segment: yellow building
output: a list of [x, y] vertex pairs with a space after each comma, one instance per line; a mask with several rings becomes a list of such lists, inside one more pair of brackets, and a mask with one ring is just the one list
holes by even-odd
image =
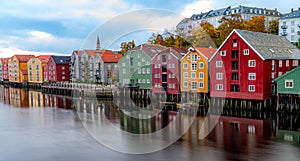
[[10, 105], [14, 106], [15, 107], [29, 107], [29, 101], [28, 92], [24, 91], [23, 89], [17, 88], [9, 88], [10, 101]]
[[28, 63], [28, 82], [31, 83], [35, 83], [42, 84], [44, 81], [44, 67], [48, 62], [51, 56], [49, 55], [40, 55], [42, 56], [37, 56], [39, 57], [29, 59]]
[[32, 107], [44, 107], [44, 96], [42, 92], [33, 91], [29, 91], [29, 106]]
[[208, 61], [217, 49], [215, 48], [190, 48], [188, 53], [181, 59], [180, 67], [181, 77], [181, 92], [191, 92], [208, 93], [209, 91], [209, 68]]
[[28, 60], [35, 57], [36, 56], [30, 55], [13, 55], [8, 61], [9, 79], [10, 82], [17, 83], [23, 83], [28, 82], [28, 73], [27, 64]]

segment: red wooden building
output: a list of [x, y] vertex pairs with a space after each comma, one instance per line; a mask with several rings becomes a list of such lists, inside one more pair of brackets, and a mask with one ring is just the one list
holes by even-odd
[[70, 68], [69, 63], [71, 59], [71, 57], [69, 56], [51, 56], [51, 57], [47, 65], [46, 66], [45, 75], [46, 73], [49, 82], [65, 82], [70, 81]]
[[152, 62], [152, 89], [154, 93], [161, 93], [166, 92], [166, 94], [180, 94], [180, 80], [179, 82], [180, 77], [179, 72], [180, 74], [180, 60], [183, 56], [176, 50], [171, 48], [167, 48], [169, 49], [164, 50], [158, 54], [153, 57]]
[[1, 59], [2, 63], [2, 77], [1, 81], [8, 81], [9, 80], [8, 67], [8, 59], [10, 58], [3, 58]]
[[240, 99], [263, 100], [271, 98], [275, 88], [274, 83], [274, 79], [299, 65], [300, 55], [299, 50], [283, 37], [275, 35], [241, 30], [233, 30], [227, 38], [212, 57], [210, 60], [210, 79], [211, 87], [210, 85], [211, 97], [232, 98]]

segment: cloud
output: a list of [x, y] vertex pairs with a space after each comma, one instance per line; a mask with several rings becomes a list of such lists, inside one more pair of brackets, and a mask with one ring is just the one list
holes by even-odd
[[215, 4], [216, 0], [198, 0], [196, 1], [186, 5], [181, 13], [182, 15], [186, 17], [190, 17], [194, 14], [197, 14], [203, 12], [207, 12], [212, 9]]

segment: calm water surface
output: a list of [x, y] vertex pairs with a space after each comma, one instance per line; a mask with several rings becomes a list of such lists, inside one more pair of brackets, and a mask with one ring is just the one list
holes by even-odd
[[[85, 129], [76, 112], [70, 108], [79, 103], [87, 108], [84, 109], [91, 115], [98, 115], [88, 111], [89, 107], [93, 106], [93, 101], [76, 99], [60, 96], [44, 94], [40, 92], [30, 91], [25, 91], [18, 89], [2, 87], [0, 89], [0, 161], [14, 161], [18, 160], [27, 161], [114, 161], [138, 161], [142, 160], [149, 161], [155, 160], [164, 161], [170, 160], [174, 161], [215, 160], [300, 160], [300, 147], [290, 142], [277, 140], [272, 129], [272, 120], [239, 119], [232, 117], [222, 117], [221, 119], [209, 136], [202, 140], [197, 139], [199, 135], [199, 124], [205, 117], [198, 117], [193, 125], [182, 138], [167, 148], [161, 151], [148, 154], [135, 155], [120, 153], [105, 147], [92, 137], [89, 132]], [[108, 118], [110, 118], [115, 125], [124, 129], [136, 131], [133, 127], [124, 127], [120, 118], [120, 112], [115, 106], [112, 101], [103, 100], [101, 103], [106, 106], [101, 109]], [[249, 133], [249, 124], [255, 125], [255, 130], [250, 128], [251, 133]], [[215, 120], [212, 114], [210, 121]], [[147, 131], [148, 127], [139, 131]], [[152, 126], [150, 121], [148, 126]], [[204, 126], [208, 128], [209, 124]]]

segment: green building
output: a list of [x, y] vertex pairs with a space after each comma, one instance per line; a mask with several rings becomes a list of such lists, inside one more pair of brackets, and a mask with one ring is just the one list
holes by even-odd
[[137, 87], [143, 89], [152, 89], [152, 60], [154, 56], [167, 48], [163, 46], [154, 44], [142, 44], [128, 51], [118, 63], [119, 73], [119, 83], [121, 87]]

